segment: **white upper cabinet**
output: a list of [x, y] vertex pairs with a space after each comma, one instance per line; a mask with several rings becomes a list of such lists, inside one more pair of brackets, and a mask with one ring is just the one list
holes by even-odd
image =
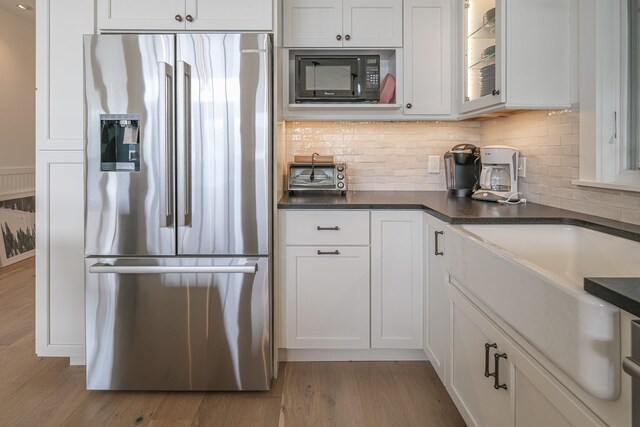
[[573, 97], [571, 80], [577, 78], [575, 71], [576, 56], [571, 53], [577, 49], [575, 45], [577, 28], [572, 17], [577, 14], [573, 0], [468, 0], [458, 0], [460, 5], [462, 33], [460, 109], [461, 113], [472, 113], [465, 116], [503, 109], [557, 109], [570, 107]]
[[405, 0], [404, 5], [404, 114], [411, 115], [446, 115], [451, 114], [452, 95], [451, 60], [451, 0]]
[[283, 23], [284, 43], [285, 47], [344, 47], [348, 48], [373, 47], [377, 48], [386, 47], [402, 47], [402, 0], [284, 0], [284, 16]]
[[342, 47], [342, 0], [329, 0], [325, 1], [311, 0], [284, 0], [284, 17], [283, 22], [284, 44], [289, 47]]
[[97, 0], [97, 21], [99, 30], [198, 30], [225, 31], [230, 30], [245, 31], [272, 31], [272, 0], [235, 0], [231, 2], [220, 0]]
[[186, 17], [191, 16], [193, 21], [187, 21], [186, 30], [192, 30], [246, 31], [272, 31], [272, 0], [266, 0], [186, 0]]

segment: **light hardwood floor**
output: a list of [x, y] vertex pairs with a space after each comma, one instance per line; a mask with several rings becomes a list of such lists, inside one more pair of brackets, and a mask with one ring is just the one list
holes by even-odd
[[220, 426], [263, 426], [267, 427], [344, 426], [465, 426], [462, 419], [430, 365], [422, 362], [324, 362], [283, 364], [280, 376], [269, 392], [224, 393], [218, 392], [98, 392], [85, 390], [84, 367], [68, 366], [68, 360], [60, 358], [37, 358], [34, 353], [34, 288], [35, 260], [31, 259], [0, 269], [0, 426]]

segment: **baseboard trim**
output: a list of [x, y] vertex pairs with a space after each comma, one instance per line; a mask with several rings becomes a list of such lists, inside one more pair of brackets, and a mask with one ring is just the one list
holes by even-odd
[[423, 350], [417, 349], [350, 349], [346, 350], [330, 349], [289, 349], [279, 348], [279, 360], [291, 362], [316, 361], [427, 361], [428, 359]]

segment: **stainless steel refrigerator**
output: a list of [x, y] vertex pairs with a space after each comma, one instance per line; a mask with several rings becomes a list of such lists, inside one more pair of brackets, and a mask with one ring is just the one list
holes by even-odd
[[175, 35], [85, 35], [85, 174], [86, 182], [85, 241], [87, 389], [111, 390], [269, 390], [272, 374], [271, 317], [271, 148], [272, 136], [271, 113], [272, 72], [270, 36], [265, 34], [183, 34]]

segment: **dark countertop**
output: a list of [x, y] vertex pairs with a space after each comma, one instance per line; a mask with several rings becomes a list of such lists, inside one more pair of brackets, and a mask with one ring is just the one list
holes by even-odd
[[640, 316], [640, 278], [584, 278], [584, 289], [589, 293], [622, 309], [636, 316]]
[[516, 205], [507, 205], [473, 200], [469, 198], [450, 197], [446, 191], [427, 191], [421, 192], [399, 191], [357, 191], [347, 193], [345, 197], [338, 194], [321, 194], [293, 195], [285, 194], [278, 203], [278, 209], [357, 209], [422, 210], [446, 222], [454, 224], [559, 224], [576, 225], [640, 242], [640, 225], [636, 225], [529, 202]]

